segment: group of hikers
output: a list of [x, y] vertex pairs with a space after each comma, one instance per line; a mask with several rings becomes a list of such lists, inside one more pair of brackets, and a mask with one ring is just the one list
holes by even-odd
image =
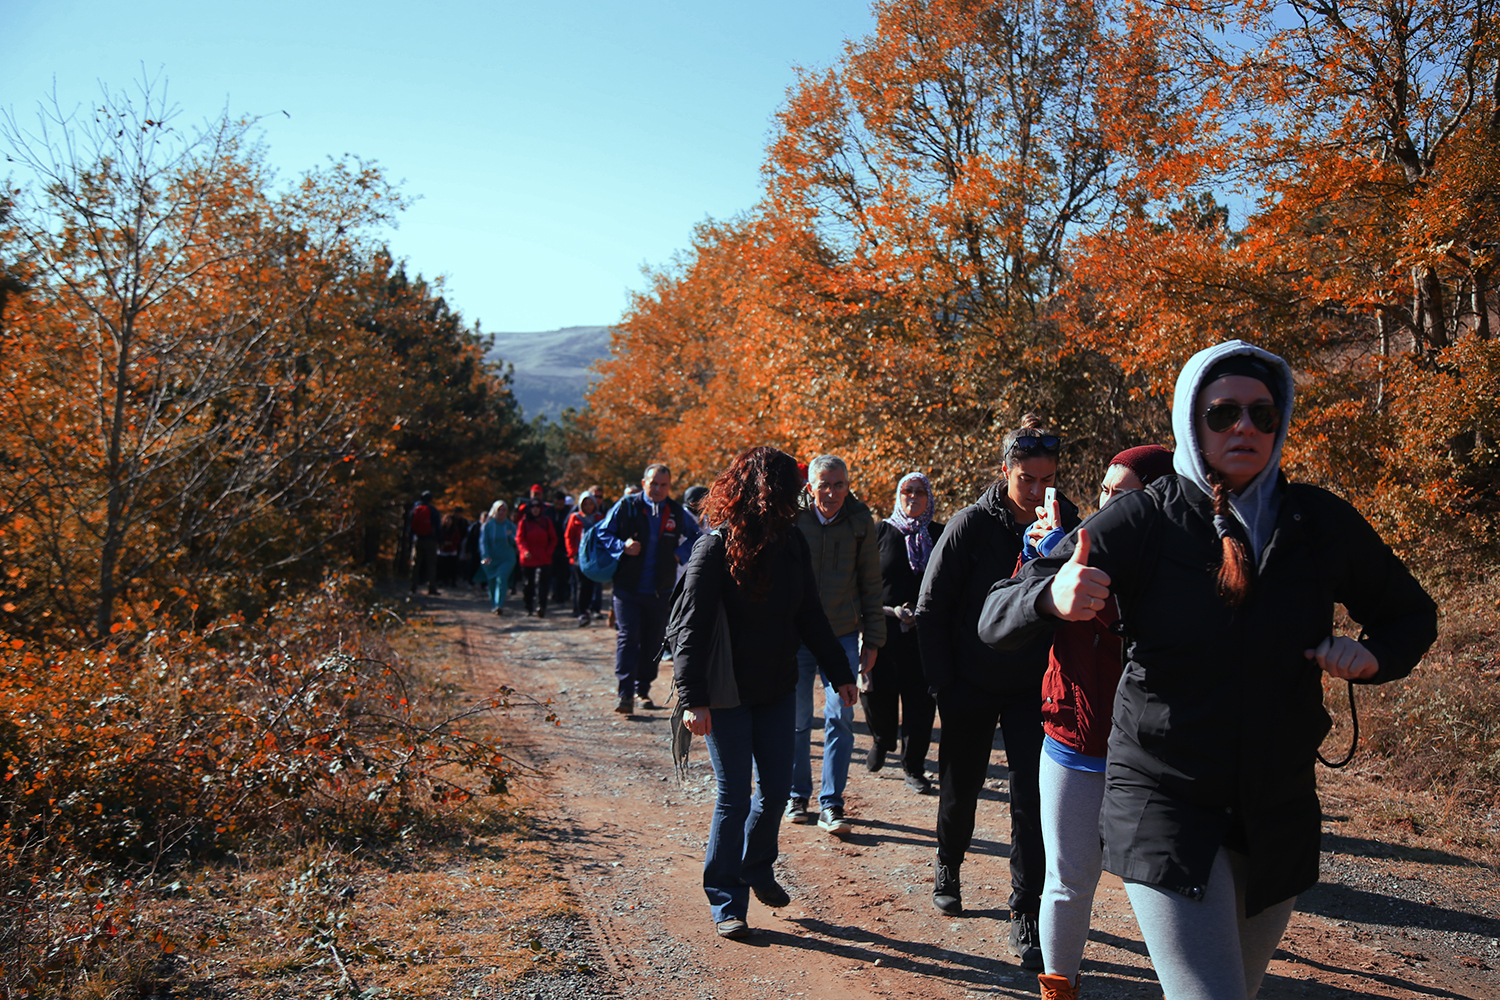
[[[1097, 511], [1086, 518], [1056, 487], [1061, 438], [1032, 417], [1000, 440], [1000, 478], [943, 525], [930, 479], [919, 471], [899, 478], [889, 517], [880, 520], [851, 492], [846, 462], [826, 454], [805, 465], [771, 446], [746, 450], [709, 486], [673, 500], [671, 470], [652, 463], [635, 491], [609, 508], [574, 512], [614, 564], [612, 607], [617, 629], [615, 711], [659, 708], [650, 695], [667, 633], [682, 727], [704, 740], [718, 786], [702, 879], [717, 934], [732, 940], [747, 936], [749, 898], [780, 908], [791, 899], [774, 874], [781, 822], [812, 823], [836, 837], [853, 829], [844, 804], [858, 701], [874, 741], [864, 761], [875, 772], [895, 753], [913, 793], [937, 795], [933, 904], [943, 914], [963, 913], [963, 869], [997, 730], [1008, 766], [1010, 830], [1009, 947], [1049, 1000], [1075, 999], [1096, 886], [1105, 869], [1121, 877], [1166, 998], [1254, 998], [1299, 894], [1317, 882], [1321, 827], [1314, 766], [1331, 722], [1323, 706], [1323, 677], [1380, 684], [1409, 674], [1436, 636], [1436, 605], [1355, 508], [1323, 489], [1288, 481], [1279, 466], [1293, 410], [1294, 377], [1282, 358], [1242, 341], [1228, 341], [1197, 353], [1179, 373], [1171, 418], [1176, 451], [1145, 443], [1116, 454], [1101, 483]], [[823, 687], [823, 757], [817, 785], [810, 766], [816, 687]], [[1333, 634], [1334, 604], [1342, 604], [1361, 629], [1358, 639]], [[936, 715], [941, 721], [936, 789], [925, 769]], [[497, 503], [486, 522], [503, 541], [518, 531]]]
[[493, 613], [503, 615], [506, 598], [521, 587], [526, 614], [545, 618], [549, 602], [563, 606], [570, 602], [580, 627], [599, 617], [603, 592], [596, 582], [577, 570], [577, 556], [583, 532], [603, 518], [606, 505], [600, 486], [592, 486], [578, 500], [558, 489], [548, 503], [543, 485], [535, 484], [525, 499], [518, 499], [514, 505], [498, 499], [474, 521], [468, 521], [460, 510], [439, 515], [430, 491], [425, 491], [406, 513], [403, 537], [412, 549], [411, 590], [414, 594], [425, 583], [429, 595], [438, 594], [438, 583], [454, 586], [461, 580], [489, 589]]

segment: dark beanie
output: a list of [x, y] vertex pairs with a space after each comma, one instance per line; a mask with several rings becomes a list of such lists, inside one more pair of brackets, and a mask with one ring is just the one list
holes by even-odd
[[1247, 354], [1235, 354], [1221, 359], [1212, 366], [1199, 383], [1199, 389], [1227, 376], [1243, 376], [1258, 380], [1266, 386], [1279, 410], [1283, 407], [1283, 389], [1281, 377], [1267, 362], [1256, 356]]
[[1108, 464], [1123, 466], [1131, 470], [1144, 486], [1163, 476], [1173, 473], [1173, 453], [1161, 445], [1143, 445], [1124, 450], [1116, 455]]

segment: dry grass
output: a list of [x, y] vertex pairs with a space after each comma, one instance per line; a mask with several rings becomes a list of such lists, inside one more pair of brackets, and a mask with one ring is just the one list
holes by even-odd
[[[1456, 847], [1490, 867], [1500, 864], [1500, 579], [1493, 577], [1463, 579], [1451, 574], [1428, 585], [1440, 609], [1440, 638], [1409, 679], [1387, 685], [1356, 687], [1361, 726], [1361, 748], [1352, 768], [1390, 791], [1375, 805], [1371, 820], [1399, 835], [1402, 830]], [[1336, 726], [1323, 747], [1326, 756], [1342, 756], [1349, 744], [1349, 712], [1343, 684], [1328, 684], [1326, 702]]]

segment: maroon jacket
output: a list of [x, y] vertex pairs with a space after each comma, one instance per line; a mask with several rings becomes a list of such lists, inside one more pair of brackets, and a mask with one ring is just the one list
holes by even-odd
[[[1043, 728], [1046, 735], [1080, 753], [1098, 758], [1106, 758], [1116, 689], [1123, 670], [1122, 640], [1109, 629], [1119, 618], [1116, 600], [1112, 594], [1095, 618], [1079, 622], [1061, 622], [1055, 631], [1041, 687]], [[1013, 576], [1020, 573], [1025, 561], [1018, 557]]]
[[1062, 622], [1055, 631], [1047, 669], [1042, 680], [1042, 712], [1044, 731], [1054, 739], [1085, 755], [1102, 758], [1106, 756], [1116, 689], [1122, 672], [1122, 641], [1108, 629], [1119, 618], [1115, 599], [1112, 594], [1096, 618], [1080, 622]]

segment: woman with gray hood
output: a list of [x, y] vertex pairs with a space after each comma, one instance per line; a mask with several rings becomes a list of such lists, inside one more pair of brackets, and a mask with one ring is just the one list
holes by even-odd
[[[1255, 995], [1299, 893], [1317, 882], [1321, 815], [1314, 769], [1319, 747], [1331, 724], [1323, 705], [1322, 675], [1375, 684], [1407, 676], [1436, 636], [1436, 605], [1355, 508], [1322, 488], [1288, 481], [1278, 468], [1292, 412], [1293, 378], [1283, 359], [1247, 343], [1232, 340], [1195, 354], [1178, 377], [1173, 410], [1176, 473], [1109, 503], [1055, 550], [993, 588], [980, 617], [979, 638], [1001, 650], [1026, 643], [1063, 621], [1088, 621], [1115, 595], [1124, 624], [1126, 663], [1117, 696], [1101, 818], [1105, 869], [1122, 877], [1166, 997], [1243, 1000]], [[1333, 635], [1333, 604], [1341, 602], [1363, 629], [1358, 639]]]

